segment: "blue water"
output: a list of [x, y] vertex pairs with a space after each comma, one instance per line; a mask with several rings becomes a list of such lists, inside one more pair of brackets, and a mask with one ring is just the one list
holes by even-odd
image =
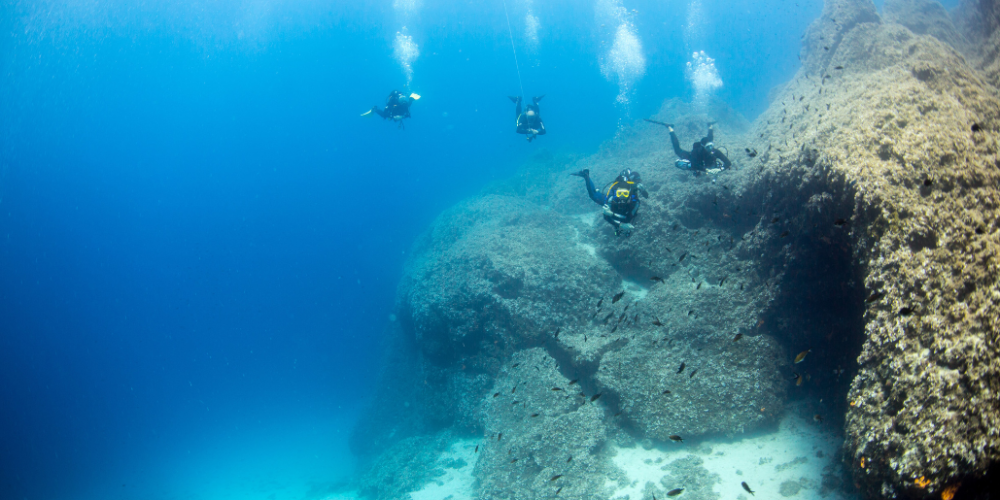
[[[624, 123], [655, 113], [664, 99], [693, 96], [683, 70], [692, 50], [703, 50], [714, 59], [724, 85], [714, 94], [751, 119], [766, 108], [768, 89], [788, 79], [798, 67], [799, 36], [821, 10], [821, 0], [701, 0], [702, 18], [693, 36], [683, 29], [691, 1], [625, 1], [646, 59], [646, 74], [636, 82], [627, 107], [614, 102], [619, 89], [601, 74], [599, 60], [609, 47], [591, 4], [568, 0], [533, 0], [533, 10], [540, 23], [538, 50], [530, 51], [524, 33], [525, 0], [508, 0], [509, 32], [501, 0], [468, 3], [425, 0], [406, 23], [420, 49], [409, 90], [422, 94], [403, 130], [378, 118], [357, 116], [406, 82], [391, 46], [402, 19], [391, 1], [351, 2], [209, 1], [157, 3], [115, 0], [103, 2], [5, 2], [0, 11], [0, 499], [317, 498], [330, 483], [350, 475], [353, 462], [344, 442], [357, 413], [373, 390], [382, 339], [409, 247], [438, 213], [540, 154], [590, 155]], [[546, 94], [541, 110], [550, 134], [530, 144], [514, 133], [514, 108], [505, 96], [520, 94], [519, 71], [526, 95]]]

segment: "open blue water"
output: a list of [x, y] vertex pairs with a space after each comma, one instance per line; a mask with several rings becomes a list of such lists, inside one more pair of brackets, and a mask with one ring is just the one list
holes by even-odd
[[[371, 392], [397, 281], [411, 243], [440, 211], [512, 172], [536, 154], [589, 155], [624, 123], [655, 113], [664, 99], [694, 95], [683, 71], [695, 49], [713, 58], [723, 85], [714, 94], [751, 119], [767, 107], [767, 92], [798, 68], [799, 36], [821, 10], [821, 0], [650, 0], [621, 2], [645, 60], [644, 74], [634, 80], [626, 105], [615, 102], [620, 88], [601, 73], [601, 61], [612, 43], [593, 3], [570, 0], [532, 0], [530, 7], [539, 24], [534, 47], [525, 30], [526, 0], [400, 2], [228, 1], [16, 1], [0, 4], [0, 499], [317, 498], [330, 483], [350, 475], [353, 462], [344, 442], [359, 408]], [[422, 94], [403, 130], [378, 118], [357, 116], [407, 81], [393, 53], [393, 38], [404, 25], [419, 47], [409, 90]], [[550, 134], [530, 144], [513, 133], [514, 108], [506, 96], [521, 94], [518, 69], [526, 95], [546, 95], [541, 110]]]

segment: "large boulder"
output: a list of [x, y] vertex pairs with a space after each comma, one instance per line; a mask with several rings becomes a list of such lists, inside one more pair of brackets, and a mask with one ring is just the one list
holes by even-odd
[[[762, 151], [759, 168], [786, 187], [794, 184], [786, 179], [813, 174], [835, 186], [846, 181], [853, 204], [853, 218], [848, 217], [853, 251], [866, 290], [863, 314], [865, 339], [848, 397], [845, 450], [856, 480], [869, 497], [938, 496], [963, 482], [972, 483], [1000, 459], [1000, 409], [995, 396], [1000, 388], [1000, 346], [997, 339], [997, 278], [998, 142], [1000, 107], [996, 91], [949, 46], [930, 36], [918, 36], [900, 25], [860, 24], [844, 35], [820, 78], [800, 72], [749, 133], [757, 149]], [[811, 162], [801, 161], [803, 151], [814, 151]]]
[[883, 18], [886, 22], [899, 24], [905, 26], [916, 35], [930, 35], [960, 51], [968, 51], [968, 44], [963, 35], [958, 32], [948, 13], [941, 4], [933, 0], [886, 0], [883, 7]]

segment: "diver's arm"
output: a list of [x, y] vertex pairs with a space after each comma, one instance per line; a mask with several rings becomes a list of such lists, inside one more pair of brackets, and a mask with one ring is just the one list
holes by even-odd
[[679, 141], [675, 133], [672, 130], [670, 133], [671, 142], [676, 155], [681, 159], [690, 160], [690, 152], [681, 149]]
[[722, 161], [725, 169], [729, 169], [731, 166], [731, 161], [721, 152], [717, 149], [713, 149], [713, 153], [715, 157]]

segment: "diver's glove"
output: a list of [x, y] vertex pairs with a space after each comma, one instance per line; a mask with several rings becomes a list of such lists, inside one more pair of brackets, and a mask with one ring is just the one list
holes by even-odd
[[649, 197], [648, 191], [647, 191], [642, 183], [640, 183], [636, 185], [637, 189], [642, 196], [646, 198], [650, 198]]
[[610, 217], [614, 217], [615, 214], [614, 214], [609, 205], [605, 204], [603, 207], [603, 211], [605, 216]]
[[632, 231], [636, 228], [632, 224], [628, 223], [621, 223], [618, 228], [618, 232], [623, 234], [626, 236], [630, 236]]

